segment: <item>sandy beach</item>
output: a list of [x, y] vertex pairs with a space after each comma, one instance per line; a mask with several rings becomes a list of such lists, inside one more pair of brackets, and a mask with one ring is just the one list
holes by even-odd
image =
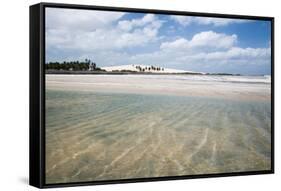
[[166, 94], [182, 96], [190, 96], [211, 97], [228, 99], [249, 100], [270, 100], [271, 94], [270, 83], [270, 79], [255, 77], [249, 77], [251, 78], [236, 76], [221, 76], [181, 75], [124, 75], [46, 75], [47, 89], [60, 90], [93, 91], [91, 92], [107, 92], [143, 94]]

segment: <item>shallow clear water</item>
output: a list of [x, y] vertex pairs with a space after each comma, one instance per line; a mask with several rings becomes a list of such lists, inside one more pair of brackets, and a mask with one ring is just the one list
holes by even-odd
[[271, 143], [271, 103], [263, 101], [234, 101], [221, 99], [181, 96], [151, 95], [118, 94], [70, 91], [64, 91], [46, 90], [46, 183], [75, 182], [150, 177], [155, 177], [215, 173], [264, 170], [270, 169]]

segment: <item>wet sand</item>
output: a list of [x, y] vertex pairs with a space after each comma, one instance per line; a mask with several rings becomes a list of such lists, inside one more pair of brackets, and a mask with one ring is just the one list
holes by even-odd
[[116, 93], [154, 94], [158, 94], [182, 96], [192, 96], [211, 97], [228, 99], [235, 99], [239, 100], [243, 99], [250, 100], [254, 99], [261, 100], [270, 100], [271, 92], [270, 87], [270, 83], [261, 83], [264, 81], [256, 80], [257, 83], [253, 83], [256, 81], [249, 81], [251, 83], [245, 83], [246, 81], [239, 82], [236, 77], [228, 77], [225, 81], [222, 77], [210, 76], [202, 77], [194, 75], [194, 76], [191, 75], [187, 80], [185, 76], [161, 75], [47, 75], [47, 88], [58, 90], [69, 90], [84, 91]]
[[[243, 83], [215, 81], [162, 79], [157, 78], [143, 79], [145, 77], [95, 76], [82, 76], [47, 76], [46, 105], [46, 183], [74, 182], [151, 177], [155, 177], [247, 171], [266, 170], [270, 169], [271, 143], [271, 121], [270, 84], [264, 83]], [[232, 89], [227, 85], [232, 84]]]

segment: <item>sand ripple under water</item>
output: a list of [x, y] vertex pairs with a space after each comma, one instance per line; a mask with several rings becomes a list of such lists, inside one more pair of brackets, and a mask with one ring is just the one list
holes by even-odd
[[46, 183], [80, 182], [87, 181], [170, 176], [247, 171], [267, 170], [271, 167], [271, 114], [270, 101], [243, 101], [208, 98], [200, 98], [185, 96], [157, 95], [138, 95], [134, 94], [82, 92], [67, 90], [53, 90], [47, 89], [46, 94]]

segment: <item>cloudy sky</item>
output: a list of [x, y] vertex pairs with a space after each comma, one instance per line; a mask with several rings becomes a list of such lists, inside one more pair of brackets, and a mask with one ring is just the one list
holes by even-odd
[[198, 71], [199, 72], [221, 72], [247, 74], [255, 75], [258, 74], [270, 74], [271, 53], [270, 46], [271, 38], [270, 21], [262, 21], [213, 18], [203, 17], [177, 16], [154, 14], [131, 13], [85, 10], [47, 8], [46, 13], [46, 61], [60, 61], [83, 60], [87, 58], [97, 63], [98, 67], [131, 64], [139, 64], [159, 66], [169, 68]]

